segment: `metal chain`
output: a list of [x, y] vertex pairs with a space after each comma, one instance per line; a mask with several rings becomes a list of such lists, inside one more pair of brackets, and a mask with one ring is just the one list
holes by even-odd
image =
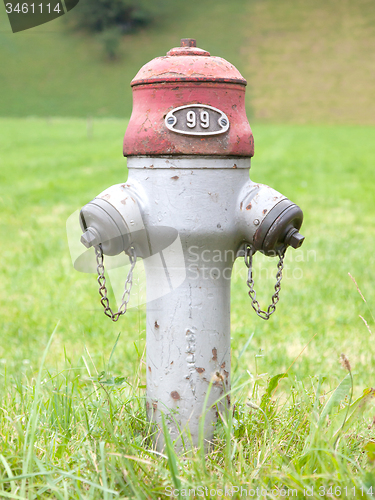
[[101, 303], [103, 306], [105, 315], [112, 319], [113, 322], [117, 322], [120, 316], [126, 313], [132, 287], [133, 273], [137, 258], [135, 252], [134, 247], [129, 247], [129, 258], [131, 266], [125, 282], [124, 291], [121, 301], [121, 305], [115, 314], [110, 307], [107, 293], [104, 263], [104, 258], [101, 245], [99, 245], [95, 247], [95, 251], [97, 266], [97, 270], [98, 276], [97, 280], [99, 284], [99, 293], [101, 297]]
[[286, 248], [284, 248], [278, 252], [279, 257], [279, 261], [277, 265], [278, 270], [276, 276], [276, 284], [274, 288], [275, 292], [272, 296], [271, 303], [268, 307], [266, 312], [262, 310], [259, 303], [256, 298], [256, 292], [254, 288], [253, 271], [253, 256], [254, 252], [251, 246], [247, 244], [245, 248], [245, 255], [244, 257], [245, 263], [248, 268], [248, 275], [247, 284], [249, 288], [249, 292], [248, 293], [252, 301], [252, 306], [255, 311], [259, 317], [267, 321], [273, 313], [274, 313], [276, 309], [276, 305], [279, 301], [279, 295], [281, 288], [282, 273], [284, 266], [284, 260]]

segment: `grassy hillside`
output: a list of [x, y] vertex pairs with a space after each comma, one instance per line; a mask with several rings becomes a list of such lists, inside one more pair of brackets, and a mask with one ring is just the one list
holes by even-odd
[[251, 83], [251, 95], [249, 103], [252, 107], [255, 118], [269, 121], [301, 123], [332, 123], [375, 124], [375, 2], [371, 0], [295, 0], [291, 1], [267, 0], [249, 4], [248, 9], [250, 22], [243, 49], [247, 77]]
[[123, 37], [121, 48], [121, 58], [114, 62], [105, 61], [101, 46], [97, 39], [67, 31], [64, 18], [18, 34], [12, 34], [3, 7], [0, 8], [0, 81], [1, 88], [0, 116], [103, 116], [128, 117], [131, 111], [131, 95], [129, 83], [140, 67], [153, 57], [163, 55], [183, 37], [196, 37], [199, 46], [228, 59], [236, 65], [249, 82], [247, 104], [250, 118], [268, 122], [375, 124], [375, 3], [371, 0], [295, 0], [291, 2], [287, 0], [204, 0], [193, 2], [165, 0], [164, 10], [159, 13], [152, 27], [137, 34]]

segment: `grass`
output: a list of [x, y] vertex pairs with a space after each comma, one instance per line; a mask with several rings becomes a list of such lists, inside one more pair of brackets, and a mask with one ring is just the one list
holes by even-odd
[[[85, 119], [29, 119], [0, 119], [1, 154], [0, 175], [1, 232], [3, 236], [1, 275], [0, 413], [0, 498], [110, 499], [115, 498], [165, 498], [170, 488], [204, 487], [215, 489], [240, 485], [268, 489], [297, 489], [300, 499], [304, 489], [314, 487], [314, 497], [319, 499], [319, 488], [337, 487], [348, 488], [348, 498], [366, 498], [359, 488], [375, 488], [375, 476], [372, 446], [374, 439], [372, 392], [362, 392], [374, 386], [374, 342], [360, 315], [374, 332], [373, 243], [374, 216], [372, 166], [375, 153], [375, 131], [372, 127], [331, 126], [254, 125], [256, 155], [252, 164], [252, 180], [269, 184], [300, 204], [306, 214], [303, 230], [307, 240], [299, 251], [289, 251], [278, 311], [264, 323], [252, 311], [246, 289], [246, 274], [243, 262], [236, 263], [232, 288], [232, 352], [234, 399], [233, 414], [221, 420], [216, 429], [216, 449], [205, 458], [201, 451], [186, 459], [177, 458], [169, 447], [163, 457], [152, 452], [151, 439], [152, 431], [145, 417], [144, 384], [145, 315], [143, 307], [133, 308], [115, 325], [102, 314], [94, 275], [74, 272], [69, 255], [64, 225], [68, 216], [106, 187], [126, 179], [126, 164], [121, 155], [122, 137], [126, 127], [126, 120], [102, 119], [93, 121], [92, 130]], [[256, 284], [262, 306], [269, 300], [276, 271], [276, 261], [256, 255]], [[354, 384], [338, 362], [342, 351], [349, 357]], [[363, 301], [348, 273], [355, 278], [367, 302]]]
[[[164, 498], [172, 496], [182, 498], [240, 498], [239, 489], [266, 492], [265, 498], [284, 496], [304, 498], [307, 492], [314, 498], [330, 497], [371, 498], [375, 483], [372, 432], [363, 422], [364, 402], [374, 394], [366, 393], [349, 407], [345, 399], [350, 389], [347, 375], [332, 394], [325, 394], [323, 377], [313, 377], [307, 384], [295, 379], [284, 385], [285, 402], [272, 398], [279, 376], [272, 378], [260, 399], [250, 378], [245, 391], [237, 394], [233, 415], [217, 424], [214, 451], [206, 456], [200, 450], [183, 458], [176, 456], [169, 441], [164, 454], [156, 454], [151, 447], [152, 432], [145, 416], [144, 405], [136, 376], [128, 379], [125, 386], [110, 378], [105, 380], [99, 375], [89, 376], [93, 367], [89, 360], [86, 374], [66, 360], [65, 368], [52, 375], [41, 366], [36, 382], [25, 372], [22, 378], [4, 376], [1, 436], [7, 447], [2, 447], [0, 457], [0, 498], [112, 499], [117, 498]], [[347, 424], [343, 419], [348, 414]]]
[[251, 87], [251, 99], [248, 103], [256, 120], [283, 123], [375, 124], [373, 119], [375, 91], [371, 82], [375, 64], [375, 4], [370, 0], [349, 1], [345, 0], [297, 0], [290, 2], [267, 0], [248, 4], [249, 20], [242, 53], [246, 64], [245, 72]]
[[39, 27], [15, 34], [11, 33], [4, 9], [0, 9], [0, 76], [2, 97], [0, 108], [0, 116], [111, 116], [123, 118], [130, 115], [132, 99], [129, 83], [141, 66], [153, 58], [163, 55], [183, 37], [195, 37], [200, 47], [235, 64], [248, 81], [247, 108], [250, 115], [258, 121], [273, 123], [287, 123], [375, 124], [373, 72], [375, 67], [375, 3], [371, 0], [296, 0], [292, 2], [285, 0], [204, 0], [200, 2], [188, 2], [164, 0], [158, 4], [155, 22], [151, 27], [138, 33], [124, 36], [118, 61], [106, 61], [99, 39], [66, 30], [66, 16]]

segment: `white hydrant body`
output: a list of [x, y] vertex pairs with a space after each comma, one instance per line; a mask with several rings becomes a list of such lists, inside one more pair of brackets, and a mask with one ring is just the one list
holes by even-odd
[[[233, 262], [239, 255], [243, 256], [246, 244], [271, 256], [289, 244], [297, 247], [303, 242], [298, 232], [302, 222], [302, 213], [298, 207], [272, 188], [251, 182], [249, 174], [253, 143], [250, 127], [244, 125], [244, 109], [243, 105], [244, 81], [240, 75], [223, 83], [223, 78], [217, 77], [218, 94], [212, 84], [197, 84], [193, 90], [206, 96], [198, 100], [189, 87], [196, 77], [180, 72], [181, 86], [186, 85], [186, 91], [181, 93], [174, 83], [173, 92], [176, 103], [171, 106], [163, 81], [145, 82], [146, 65], [135, 80], [135, 89], [148, 98], [135, 99], [132, 118], [125, 139], [125, 151], [128, 155], [129, 176], [127, 182], [109, 188], [82, 209], [81, 223], [85, 233], [83, 241], [87, 247], [100, 245], [104, 254], [115, 255], [132, 247], [137, 257], [144, 258], [147, 283], [147, 388], [146, 402], [148, 418], [160, 428], [156, 438], [156, 448], [163, 450], [162, 417], [166, 422], [171, 436], [179, 448], [198, 445], [200, 428], [207, 443], [211, 440], [218, 413], [230, 409], [230, 287]], [[183, 57], [191, 64], [209, 58], [209, 54], [192, 46], [170, 51], [168, 58], [160, 58], [162, 66]], [[154, 111], [151, 104], [161, 92]], [[195, 132], [187, 128], [196, 129], [199, 118], [201, 128]], [[168, 72], [159, 71], [168, 82]], [[158, 141], [153, 136], [155, 130], [160, 132]], [[153, 114], [160, 117], [159, 122], [153, 121]], [[223, 95], [228, 95], [227, 101], [221, 101]], [[209, 103], [209, 95], [217, 94]], [[143, 133], [151, 134], [147, 141]]]

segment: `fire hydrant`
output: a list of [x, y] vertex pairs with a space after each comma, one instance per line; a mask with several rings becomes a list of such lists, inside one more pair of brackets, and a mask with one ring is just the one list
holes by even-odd
[[[303, 217], [301, 209], [283, 195], [268, 186], [252, 182], [249, 178], [250, 160], [254, 153], [253, 136], [245, 113], [245, 87], [247, 83], [235, 67], [225, 60], [197, 47], [194, 39], [183, 39], [180, 47], [171, 49], [165, 57], [159, 57], [143, 66], [131, 83], [133, 90], [133, 110], [124, 140], [124, 148], [129, 174], [127, 182], [108, 188], [81, 210], [82, 242], [86, 247], [95, 247], [98, 267], [101, 301], [105, 308], [105, 313], [115, 321], [125, 312], [129, 301], [133, 269], [138, 258], [144, 259], [147, 283], [147, 386], [146, 405], [149, 418], [160, 430], [156, 439], [156, 448], [162, 450], [164, 445], [163, 424], [178, 447], [198, 445], [200, 428], [207, 443], [212, 439], [215, 422], [219, 412], [230, 407], [230, 282], [233, 263], [238, 256], [244, 256], [248, 269], [248, 284], [251, 304], [259, 316], [268, 319], [275, 309], [278, 302], [285, 250], [288, 246], [299, 247], [305, 238], [299, 233]], [[271, 305], [263, 312], [256, 298], [252, 271], [252, 259], [256, 251], [278, 258], [277, 280]], [[104, 272], [103, 255], [116, 255], [125, 251], [131, 263], [119, 312], [114, 313], [109, 305]]]

